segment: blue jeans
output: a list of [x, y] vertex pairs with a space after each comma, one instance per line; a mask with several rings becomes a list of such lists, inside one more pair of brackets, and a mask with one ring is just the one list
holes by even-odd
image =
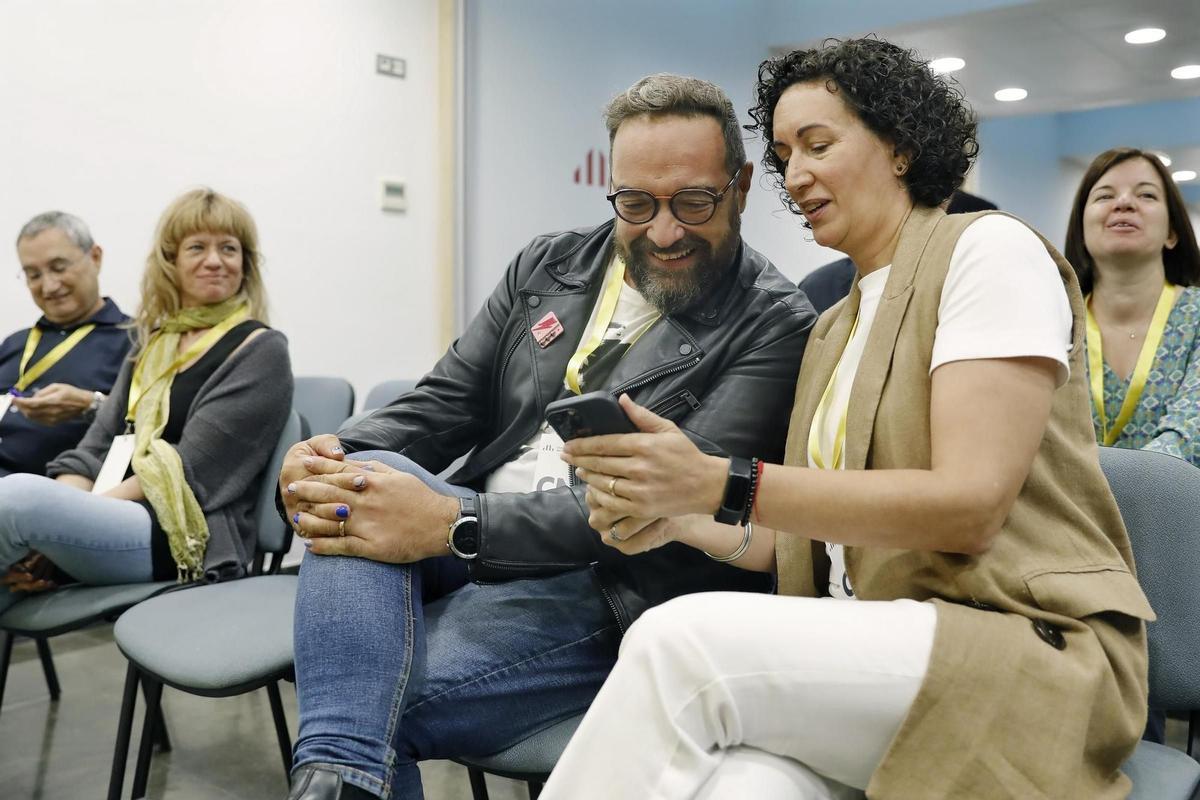
[[[340, 772], [343, 780], [385, 798], [423, 798], [418, 760], [491, 754], [587, 708], [615, 662], [619, 640], [617, 625], [589, 569], [543, 578], [484, 585], [469, 583], [464, 564], [451, 555], [404, 566], [307, 553], [301, 568], [295, 618], [295, 656], [300, 723], [294, 766], [317, 765]], [[379, 460], [415, 475], [444, 495], [463, 495], [470, 491], [446, 484], [406, 458], [391, 453], [369, 452], [351, 458]]]
[[[148, 512], [138, 503], [95, 495], [42, 476], [20, 473], [0, 477], [0, 575], [32, 550], [40, 552], [73, 577], [86, 584], [114, 584], [150, 581], [153, 577], [151, 550], [151, 524]], [[0, 587], [0, 612], [24, 596]]]

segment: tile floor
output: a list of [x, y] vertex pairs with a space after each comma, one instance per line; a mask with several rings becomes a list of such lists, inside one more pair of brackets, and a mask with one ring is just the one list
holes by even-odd
[[[111, 626], [103, 625], [50, 640], [63, 693], [57, 703], [50, 702], [35, 647], [30, 640], [17, 640], [0, 717], [0, 798], [7, 800], [92, 800], [106, 796], [126, 663], [112, 642]], [[164, 705], [173, 751], [154, 755], [146, 797], [164, 800], [284, 800], [287, 788], [264, 690], [235, 698], [213, 699], [195, 697], [165, 688]], [[471, 796], [465, 769], [448, 762], [431, 762], [422, 765], [427, 800], [469, 800]], [[489, 792], [493, 800], [525, 800], [524, 785], [489, 776]], [[296, 702], [292, 684], [283, 684], [282, 694], [293, 737], [296, 725]], [[130, 792], [134, 756], [131, 752], [127, 768], [124, 797]], [[135, 719], [135, 737], [141, 726], [140, 713]]]

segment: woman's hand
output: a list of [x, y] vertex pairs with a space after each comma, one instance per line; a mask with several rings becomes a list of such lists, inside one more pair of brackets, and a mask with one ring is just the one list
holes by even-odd
[[604, 522], [598, 522], [597, 511], [593, 510], [589, 522], [600, 534], [603, 543], [626, 555], [634, 555], [646, 552], [680, 540], [685, 533], [686, 518], [678, 517], [649, 520], [627, 517], [603, 527], [599, 527]]
[[32, 593], [46, 591], [57, 588], [59, 584], [57, 580], [59, 573], [54, 564], [40, 553], [35, 551], [10, 568], [6, 574], [0, 578], [0, 584], [7, 586], [10, 591]]
[[613, 523], [626, 518], [649, 521], [695, 513], [711, 515], [716, 512], [723, 496], [729, 460], [703, 454], [675, 424], [652, 413], [623, 394], [619, 404], [642, 433], [586, 437], [566, 442], [563, 459], [577, 468], [577, 475], [589, 484], [588, 501], [593, 513], [593, 527], [605, 534]]

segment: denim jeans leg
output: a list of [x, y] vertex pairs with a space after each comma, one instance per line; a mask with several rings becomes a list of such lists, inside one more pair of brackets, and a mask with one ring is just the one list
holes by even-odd
[[[301, 567], [294, 626], [296, 675], [300, 710], [300, 728], [295, 750], [295, 767], [317, 764], [335, 769], [348, 782], [379, 795], [390, 785], [395, 759], [391, 738], [408, 694], [413, 661], [423, 647], [423, 575], [437, 576], [441, 585], [429, 587], [436, 592], [449, 591], [467, 580], [465, 570], [456, 564], [440, 564], [440, 558], [416, 565], [393, 565], [355, 558], [307, 555]], [[356, 460], [378, 460], [415, 475], [442, 494], [461, 495], [470, 491], [442, 482], [409, 460], [392, 453], [366, 452], [350, 456]]]
[[469, 584], [425, 607], [425, 656], [416, 660], [406, 709], [397, 726], [395, 746], [397, 760], [390, 797], [410, 800], [423, 797], [416, 763], [420, 760], [496, 752], [587, 708], [615, 662], [621, 634], [589, 568], [555, 576], [487, 585]]
[[[140, 504], [92, 494], [45, 477], [31, 474], [15, 473], [0, 479], [0, 575], [32, 550], [41, 552], [59, 567], [83, 583], [101, 585], [149, 581], [153, 579], [150, 516]], [[27, 596], [0, 586], [0, 611]]]

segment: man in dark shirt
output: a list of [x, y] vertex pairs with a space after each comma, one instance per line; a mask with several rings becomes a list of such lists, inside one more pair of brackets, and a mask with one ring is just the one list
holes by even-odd
[[[799, 288], [804, 292], [819, 314], [831, 307], [849, 294], [856, 268], [850, 258], [842, 258], [817, 268], [800, 281]], [[948, 214], [963, 213], [997, 209], [996, 205], [981, 197], [959, 190], [954, 193], [946, 209]]]
[[32, 299], [44, 314], [32, 328], [20, 330], [0, 342], [0, 476], [14, 472], [45, 473], [45, 463], [80, 440], [92, 417], [112, 385], [130, 346], [129, 334], [121, 325], [130, 319], [111, 300], [100, 295], [98, 280], [103, 255], [82, 219], [53, 210], [36, 216], [23, 227], [17, 239], [18, 258]]

